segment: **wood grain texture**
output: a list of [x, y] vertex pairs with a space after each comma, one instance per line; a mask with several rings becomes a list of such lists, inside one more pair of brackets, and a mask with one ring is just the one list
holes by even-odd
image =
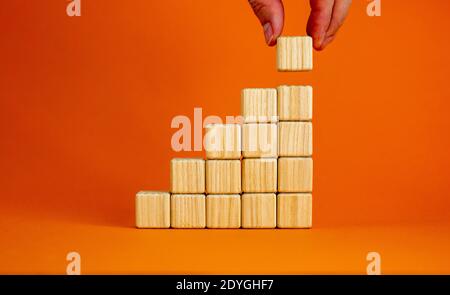
[[206, 160], [206, 190], [208, 194], [237, 194], [241, 193], [241, 160]]
[[243, 192], [250, 193], [266, 193], [277, 192], [277, 159], [267, 158], [262, 159], [244, 159], [242, 162], [242, 186]]
[[276, 228], [276, 195], [272, 193], [246, 194], [248, 193], [242, 195], [242, 228]]
[[279, 122], [279, 157], [288, 156], [298, 157], [307, 156], [312, 156], [313, 152], [313, 130], [311, 122]]
[[284, 85], [277, 88], [278, 98], [278, 115], [280, 121], [311, 121], [313, 116], [313, 88], [310, 86], [286, 86]]
[[171, 187], [171, 193], [205, 193], [205, 160], [201, 159], [187, 158], [176, 158], [171, 161], [170, 177]]
[[170, 194], [167, 192], [145, 191], [141, 191], [136, 194], [135, 204], [136, 224], [136, 228], [170, 228]]
[[308, 36], [292, 37], [282, 36], [277, 39], [277, 65], [279, 71], [308, 71], [313, 69], [313, 43], [312, 38]]
[[286, 158], [280, 157], [278, 160], [278, 192], [312, 192], [313, 184], [313, 162], [312, 158], [296, 158], [292, 157]]
[[204, 194], [171, 194], [171, 227], [176, 228], [205, 228], [206, 224], [206, 203]]
[[241, 159], [241, 126], [237, 124], [210, 124], [205, 127], [206, 131], [205, 137], [205, 141], [206, 159]]
[[210, 228], [239, 228], [241, 225], [241, 196], [238, 194], [234, 195], [209, 195], [206, 197], [207, 227]]
[[278, 121], [277, 114], [277, 90], [274, 88], [247, 88], [242, 90], [241, 95], [241, 109], [243, 118], [245, 123], [254, 123], [258, 122], [262, 123], [267, 122], [274, 122]]
[[277, 195], [277, 227], [282, 228], [312, 228], [312, 195], [308, 193], [281, 193]]
[[250, 123], [248, 124], [243, 124], [242, 137], [242, 154], [244, 158], [278, 157], [278, 129], [277, 124], [263, 123]]

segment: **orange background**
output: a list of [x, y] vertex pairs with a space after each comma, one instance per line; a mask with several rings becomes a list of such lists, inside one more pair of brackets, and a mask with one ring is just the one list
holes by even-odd
[[[68, 1], [2, 1], [0, 12], [0, 161], [2, 172], [0, 179], [0, 273], [65, 273], [67, 252], [77, 250], [82, 256], [82, 273], [365, 273], [365, 256], [370, 250], [381, 253], [383, 273], [450, 273], [450, 136], [450, 118], [449, 55], [450, 3], [443, 1], [382, 1], [382, 17], [369, 18], [365, 11], [368, 1], [354, 1], [349, 17], [335, 42], [325, 51], [315, 53], [315, 69], [310, 73], [280, 73], [276, 71], [275, 49], [265, 46], [261, 28], [245, 1], [174, 0], [170, 1], [82, 0], [82, 17], [69, 18], [65, 11]], [[167, 190], [169, 186], [169, 162], [172, 157], [203, 155], [199, 153], [176, 153], [171, 150], [171, 119], [178, 114], [193, 117], [193, 107], [203, 107], [203, 115], [240, 115], [240, 90], [245, 87], [274, 87], [282, 84], [311, 84], [314, 88], [314, 229], [308, 231], [290, 230], [134, 230], [134, 194], [140, 189]], [[286, 20], [284, 34], [303, 35], [309, 10], [307, 1], [285, 0]]]

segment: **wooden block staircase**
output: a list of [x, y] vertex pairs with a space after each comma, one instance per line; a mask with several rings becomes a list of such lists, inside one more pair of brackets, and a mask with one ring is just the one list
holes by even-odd
[[[312, 228], [313, 150], [312, 133], [312, 86], [282, 86], [275, 88], [244, 88], [241, 93], [241, 108], [244, 124], [211, 124], [206, 126], [205, 145], [206, 159], [182, 158], [172, 159], [170, 167], [170, 192], [144, 191], [138, 192], [136, 196], [136, 228], [226, 228], [230, 229], [245, 228], [261, 229], [266, 228]], [[312, 52], [312, 41], [310, 37], [280, 37], [277, 41], [277, 63], [279, 71], [311, 71], [313, 63]]]

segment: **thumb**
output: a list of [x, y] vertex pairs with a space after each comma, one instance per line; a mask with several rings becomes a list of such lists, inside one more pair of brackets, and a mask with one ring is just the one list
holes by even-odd
[[248, 0], [248, 1], [263, 27], [265, 39], [267, 44], [272, 46], [276, 44], [276, 40], [281, 34], [283, 29], [284, 17], [284, 9], [281, 0]]

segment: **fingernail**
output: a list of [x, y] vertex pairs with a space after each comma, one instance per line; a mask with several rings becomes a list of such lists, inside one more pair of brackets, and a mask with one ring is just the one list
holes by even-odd
[[263, 26], [265, 38], [267, 44], [270, 45], [272, 41], [273, 37], [273, 32], [272, 27], [270, 23], [267, 23]]

